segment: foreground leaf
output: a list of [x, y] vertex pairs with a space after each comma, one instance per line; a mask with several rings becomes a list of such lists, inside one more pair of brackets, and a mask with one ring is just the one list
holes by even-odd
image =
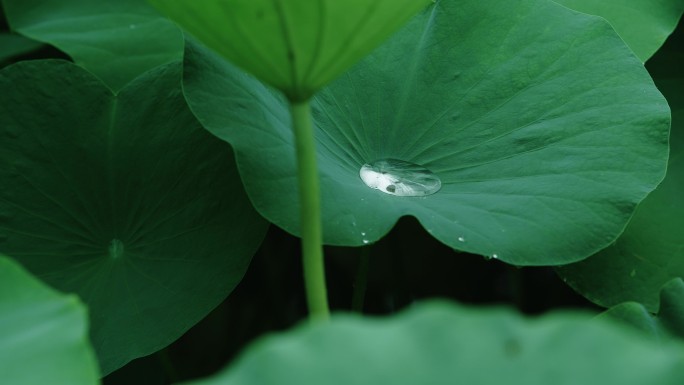
[[193, 385], [290, 385], [319, 385], [391, 384], [396, 385], [463, 383], [473, 384], [504, 384], [538, 385], [561, 384], [602, 385], [680, 384], [684, 374], [684, 346], [671, 344], [661, 347], [628, 330], [607, 322], [592, 322], [579, 314], [559, 313], [532, 320], [525, 319], [507, 309], [474, 310], [441, 303], [420, 305], [393, 318], [375, 319], [339, 315], [326, 325], [304, 326], [284, 334], [265, 339], [254, 345], [231, 367], [212, 378], [189, 383]]
[[639, 58], [645, 62], [657, 51], [676, 27], [679, 20], [684, 12], [684, 1], [680, 0], [553, 0], [578, 11], [601, 16], [607, 19]]
[[1, 0], [4, 5], [7, 17], [12, 29], [33, 39], [51, 44], [70, 55], [76, 63], [81, 64], [100, 78], [116, 92], [142, 73], [157, 66], [180, 59], [183, 48], [183, 40], [181, 32], [174, 24], [163, 18], [142, 0]]
[[684, 55], [673, 55], [664, 53], [653, 58], [654, 64], [667, 63], [654, 73], [658, 86], [669, 100], [672, 110], [671, 150], [667, 175], [662, 184], [639, 205], [633, 218], [619, 239], [613, 245], [584, 261], [556, 269], [563, 279], [576, 290], [590, 300], [602, 306], [609, 307], [627, 301], [636, 301], [653, 313], [658, 307], [658, 297], [661, 286], [674, 277], [684, 277], [684, 182], [684, 93], [684, 75], [681, 71]]
[[[414, 215], [434, 237], [453, 248], [521, 265], [554, 265], [580, 260], [608, 245], [622, 231], [637, 204], [664, 177], [670, 109], [645, 70], [604, 20], [576, 13], [548, 1], [443, 0], [415, 18], [391, 40], [318, 95], [313, 102], [322, 193], [324, 237], [327, 244], [357, 246], [375, 242], [389, 231], [400, 216]], [[284, 100], [197, 44], [186, 44], [184, 91], [193, 111], [205, 127], [234, 146], [242, 179], [253, 203], [263, 216], [293, 234], [299, 234], [296, 170], [289, 116]], [[363, 164], [381, 159], [397, 159], [426, 167], [441, 179], [441, 191], [425, 197], [398, 197], [367, 187], [358, 175]]]
[[615, 306], [602, 313], [601, 317], [609, 318], [621, 321], [638, 329], [648, 334], [656, 340], [662, 340], [666, 341], [670, 339], [674, 336], [684, 340], [684, 281], [680, 278], [675, 278], [667, 283], [661, 288], [660, 297], [660, 308], [657, 316], [651, 314], [642, 304], [635, 302], [626, 302]]
[[60, 294], [36, 279], [14, 262], [0, 254], [0, 375], [2, 384], [21, 385], [48, 384], [53, 385], [89, 385], [99, 384], [96, 359], [87, 337], [88, 322], [86, 309], [75, 296]]
[[148, 0], [175, 20], [202, 42], [258, 78], [284, 92], [293, 100], [306, 100], [319, 89], [337, 77], [378, 45], [419, 10], [429, 4], [431, 0], [292, 0], [284, 1], [262, 0]]
[[17, 64], [0, 71], [0, 164], [0, 229], [0, 250], [17, 259], [32, 272], [60, 290], [78, 293], [91, 309], [92, 338], [104, 375], [135, 358], [149, 354], [172, 342], [219, 304], [239, 282], [264, 235], [267, 224], [255, 213], [242, 189], [230, 148], [203, 130], [188, 110], [180, 91], [180, 63], [164, 66], [143, 75], [114, 96], [103, 83], [78, 66], [62, 61], [37, 61]]

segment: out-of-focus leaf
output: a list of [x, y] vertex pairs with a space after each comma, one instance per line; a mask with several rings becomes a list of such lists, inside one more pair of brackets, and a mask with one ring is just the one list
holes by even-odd
[[99, 383], [98, 369], [96, 359], [88, 338], [88, 322], [86, 309], [77, 297], [56, 292], [34, 277], [13, 261], [0, 254], [0, 383], [10, 385], [34, 385], [39, 384], [62, 385], [95, 385]]
[[281, 90], [293, 100], [307, 99], [322, 87], [337, 77], [368, 53], [418, 11], [429, 4], [430, 0], [290, 0], [285, 1], [259, 0], [149, 0], [155, 6], [170, 16], [196, 37], [217, 52], [265, 82]]
[[251, 346], [241, 358], [230, 367], [212, 378], [192, 382], [187, 385], [348, 385], [385, 384], [402, 385], [456, 383], [486, 385], [540, 385], [559, 384], [604, 385], [609, 384], [632, 385], [654, 384], [665, 385], [679, 385], [684, 377], [684, 346], [674, 343], [660, 346], [637, 333], [605, 320], [591, 320], [578, 314], [558, 313], [531, 320], [504, 309], [470, 309], [442, 303], [423, 304], [392, 318], [376, 319], [338, 315], [328, 324], [301, 327], [283, 334], [264, 339]]

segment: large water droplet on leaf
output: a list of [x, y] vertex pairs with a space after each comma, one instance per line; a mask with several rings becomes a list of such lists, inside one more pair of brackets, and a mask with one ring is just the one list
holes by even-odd
[[424, 196], [436, 193], [441, 187], [441, 181], [439, 177], [423, 166], [408, 162], [394, 159], [383, 159], [370, 163], [364, 164], [361, 168], [359, 174], [364, 183], [370, 188], [377, 189], [388, 194], [398, 196]]

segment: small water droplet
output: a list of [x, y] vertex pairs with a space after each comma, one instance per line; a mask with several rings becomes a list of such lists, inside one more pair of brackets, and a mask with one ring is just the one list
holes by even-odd
[[495, 253], [491, 255], [492, 260], [493, 259], [497, 259], [499, 258], [498, 254]]
[[636, 270], [634, 269], [632, 269], [629, 275], [631, 276], [629, 277], [635, 277], [636, 275]]
[[365, 232], [361, 232], [361, 235], [364, 236], [367, 234]]
[[369, 244], [370, 241], [366, 239], [363, 239], [362, 243], [363, 242], [365, 244]]
[[458, 237], [458, 241], [463, 242], [465, 242], [465, 238], [461, 236], [462, 237]]
[[370, 163], [364, 164], [361, 168], [359, 174], [364, 183], [369, 187], [391, 195], [413, 197], [430, 195], [435, 193], [441, 189], [441, 180], [436, 175], [426, 168], [416, 164], [394, 159], [383, 159]]

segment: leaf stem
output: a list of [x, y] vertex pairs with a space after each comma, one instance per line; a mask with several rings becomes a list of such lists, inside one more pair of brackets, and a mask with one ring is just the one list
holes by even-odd
[[290, 102], [296, 146], [300, 208], [303, 268], [307, 301], [311, 320], [326, 320], [330, 317], [328, 305], [322, 242], [322, 229], [320, 207], [320, 193], [314, 135], [309, 100], [304, 101]]

